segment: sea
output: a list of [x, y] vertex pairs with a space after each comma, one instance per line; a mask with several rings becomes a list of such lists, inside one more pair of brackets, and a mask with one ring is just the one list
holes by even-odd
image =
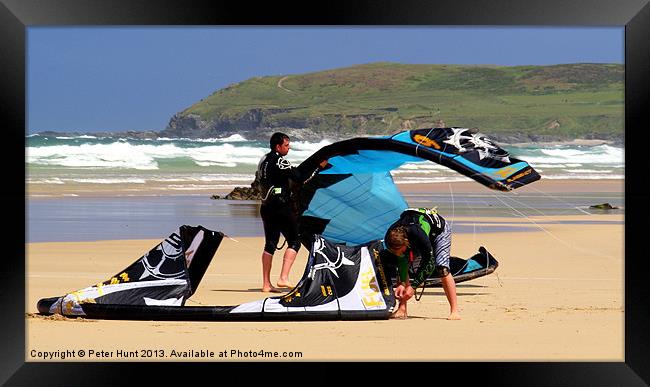
[[[32, 134], [25, 137], [27, 242], [163, 238], [182, 224], [197, 224], [238, 236], [263, 236], [259, 213], [259, 203], [251, 201], [212, 200], [209, 193], [223, 194], [238, 186], [250, 186], [259, 160], [268, 150], [268, 142], [251, 140], [240, 135], [208, 139], [164, 138], [150, 139], [103, 137], [90, 134], [70, 136]], [[428, 205], [433, 201], [446, 213], [452, 212], [456, 215], [495, 215], [522, 216], [579, 212], [590, 213], [589, 205], [604, 201], [616, 206], [623, 206], [623, 195], [615, 193], [583, 192], [558, 197], [541, 192], [511, 198], [492, 194], [475, 194], [456, 197], [451, 193], [428, 198], [416, 193], [404, 197], [410, 205]], [[624, 149], [610, 144], [584, 145], [567, 143], [543, 145], [500, 145], [514, 157], [527, 161], [546, 179], [579, 180], [624, 179]], [[433, 183], [451, 184], [471, 180], [445, 167], [429, 162], [406, 164], [391, 173], [397, 184]], [[335, 141], [324, 139], [317, 142], [292, 141], [288, 159], [297, 165], [316, 151]], [[494, 231], [494, 226], [477, 227], [477, 222], [466, 226], [459, 222], [456, 226], [456, 232]], [[523, 229], [508, 225], [507, 220], [497, 230]]]

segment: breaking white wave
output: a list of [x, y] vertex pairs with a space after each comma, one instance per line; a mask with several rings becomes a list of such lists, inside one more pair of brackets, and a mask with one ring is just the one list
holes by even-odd
[[[255, 169], [261, 157], [269, 151], [267, 141], [251, 141], [238, 134], [224, 138], [196, 139], [161, 138], [155, 139], [121, 139], [99, 138], [89, 134], [75, 137], [48, 137], [36, 135], [28, 135], [25, 159], [29, 173], [27, 183], [59, 185], [73, 183], [102, 184], [132, 184], [136, 186], [151, 182], [158, 184], [168, 182], [192, 189], [190, 184], [205, 184], [216, 183], [246, 185], [253, 181]], [[544, 178], [567, 179], [624, 178], [624, 149], [607, 145], [589, 146], [559, 145], [542, 148], [526, 147], [509, 149], [512, 156], [529, 162]], [[470, 179], [446, 167], [432, 162], [414, 163], [410, 162], [391, 172], [396, 182], [406, 184], [416, 183], [466, 181]], [[287, 158], [296, 166], [315, 152], [334, 141], [323, 140], [317, 142], [293, 141]]]

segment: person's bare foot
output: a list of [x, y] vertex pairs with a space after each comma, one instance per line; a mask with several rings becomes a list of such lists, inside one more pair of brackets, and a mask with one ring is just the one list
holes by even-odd
[[457, 312], [453, 312], [448, 316], [447, 320], [460, 320], [461, 318], [459, 313]]
[[282, 291], [281, 290], [271, 286], [272, 287], [262, 287], [262, 292], [269, 293], [282, 293]]
[[402, 310], [398, 309], [390, 315], [390, 318], [393, 319], [407, 319], [408, 317], [406, 312]]
[[277, 285], [278, 288], [292, 288], [296, 287], [289, 281], [286, 281], [278, 280]]

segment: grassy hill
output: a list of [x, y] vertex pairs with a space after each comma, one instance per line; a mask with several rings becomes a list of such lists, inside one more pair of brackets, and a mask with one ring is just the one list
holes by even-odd
[[264, 133], [273, 130], [293, 130], [292, 134], [302, 131], [310, 135], [329, 135], [340, 136], [393, 133], [404, 129], [437, 126], [475, 127], [486, 133], [512, 139], [550, 137], [559, 139], [590, 138], [619, 139], [623, 136], [624, 110], [624, 66], [619, 64], [572, 64], [548, 66], [420, 65], [389, 63], [374, 63], [312, 73], [252, 78], [219, 90], [172, 117], [163, 135], [201, 137], [226, 135], [237, 132]]

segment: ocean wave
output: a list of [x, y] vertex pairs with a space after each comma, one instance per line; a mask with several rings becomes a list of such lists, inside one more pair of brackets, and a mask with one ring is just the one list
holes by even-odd
[[199, 183], [211, 183], [228, 182], [232, 184], [245, 185], [249, 185], [254, 179], [254, 175], [244, 174], [225, 174], [203, 175], [192, 174], [194, 175], [186, 175], [164, 176], [159, 175], [141, 176], [124, 176], [90, 177], [77, 176], [61, 177], [28, 177], [25, 181], [29, 184], [36, 184], [59, 185], [72, 183], [93, 184], [136, 184], [159, 183], [173, 183], [183, 185]]
[[605, 164], [622, 164], [624, 159], [623, 149], [606, 145], [600, 145], [591, 147], [571, 147], [545, 148], [539, 149], [521, 157], [534, 167], [537, 163], [542, 164], [592, 164], [596, 163]]
[[262, 149], [258, 148], [245, 146], [241, 147], [237, 147], [231, 144], [224, 144], [220, 145], [208, 146], [194, 149], [185, 155], [192, 159], [197, 165], [208, 166], [214, 165], [229, 166], [236, 166], [240, 164], [257, 165], [260, 159], [265, 153]]
[[[253, 180], [256, 167], [261, 157], [269, 151], [267, 141], [250, 141], [238, 134], [223, 138], [199, 139], [161, 138], [156, 139], [110, 138], [100, 138], [90, 135], [77, 136], [65, 139], [35, 135], [28, 135], [25, 159], [29, 174], [28, 184], [51, 185], [59, 187], [63, 184], [130, 184], [137, 190], [144, 182], [156, 185], [167, 182], [191, 189], [191, 183], [204, 187], [210, 184], [222, 189], [219, 183], [225, 183], [227, 187], [249, 185]], [[512, 156], [529, 162], [545, 179], [577, 179], [624, 178], [623, 170], [625, 166], [624, 148], [607, 145], [589, 146], [560, 145], [541, 148], [529, 147], [516, 148]], [[395, 181], [402, 184], [466, 181], [471, 180], [444, 166], [430, 162], [409, 162], [390, 172]], [[291, 150], [286, 159], [296, 166], [323, 147], [329, 145], [334, 141], [323, 140], [318, 142], [291, 141]], [[99, 169], [105, 176], [97, 175]]]
[[27, 184], [54, 184], [58, 185], [71, 183], [94, 184], [146, 184], [148, 179], [140, 178], [115, 177], [113, 178], [48, 178], [43, 179], [33, 178], [27, 179]]
[[205, 167], [215, 166], [233, 168], [239, 165], [235, 162], [203, 162], [197, 161], [196, 164], [200, 166]]
[[65, 181], [59, 178], [51, 178], [37, 179], [29, 178], [25, 181], [29, 184], [41, 184], [56, 185], [65, 184]]
[[585, 169], [562, 169], [566, 172], [573, 173], [588, 173], [603, 174], [612, 173], [615, 171], [609, 170], [605, 170]]
[[167, 143], [158, 145], [144, 144], [134, 144], [119, 141], [105, 144], [56, 145], [52, 146], [28, 147], [26, 151], [27, 164], [69, 167], [127, 168], [142, 170], [152, 170], [159, 169], [159, 162], [163, 160], [178, 159], [185, 159], [193, 162], [198, 166], [217, 166], [232, 167], [241, 164], [257, 165], [260, 159], [265, 153], [263, 149], [254, 147], [242, 146], [235, 146], [229, 143], [199, 147], [184, 148], [172, 143]]
[[242, 142], [247, 142], [248, 140], [240, 134], [235, 134], [230, 136], [221, 138], [201, 138], [197, 139], [187, 138], [180, 138], [160, 137], [152, 140], [154, 141], [167, 142], [184, 142], [209, 143], [227, 143], [231, 142], [235, 143]]
[[159, 176], [157, 177], [153, 177], [149, 180], [156, 182], [180, 182], [184, 181], [199, 182], [218, 182], [222, 181], [245, 182], [252, 182], [254, 178], [254, 175], [242, 174], [216, 174], [214, 175], [193, 175], [183, 176], [165, 177]]
[[138, 178], [70, 178], [69, 181], [77, 183], [103, 184], [144, 184], [147, 182], [146, 179]]
[[238, 186], [237, 184], [226, 184], [204, 185], [189, 184], [185, 185], [169, 185], [165, 187], [159, 187], [155, 189], [169, 190], [184, 191], [189, 191], [201, 189], [201, 190], [208, 189], [217, 190], [228, 189], [232, 189]]

